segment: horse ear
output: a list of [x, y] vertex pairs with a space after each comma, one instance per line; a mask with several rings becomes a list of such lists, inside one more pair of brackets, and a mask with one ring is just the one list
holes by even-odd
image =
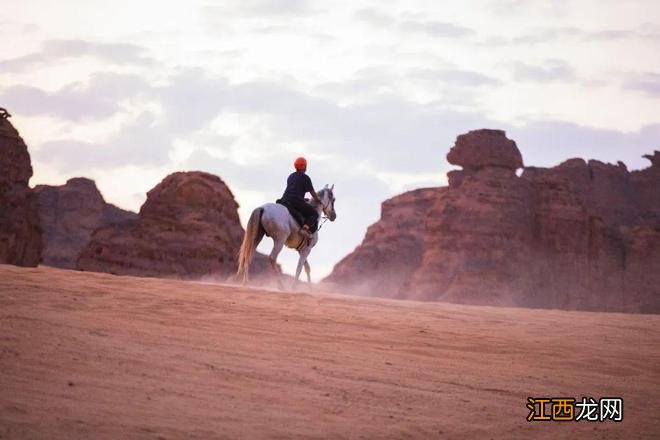
[[330, 188], [331, 191], [333, 191], [335, 184], [334, 186], [334, 182]]

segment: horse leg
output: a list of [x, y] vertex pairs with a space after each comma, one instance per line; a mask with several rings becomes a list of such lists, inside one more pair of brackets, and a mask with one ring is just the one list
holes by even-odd
[[284, 290], [281, 274], [277, 267], [277, 259], [280, 252], [282, 251], [285, 241], [279, 239], [274, 241], [274, 245], [272, 250], [269, 256], [269, 260], [272, 268], [275, 274], [279, 289]]
[[295, 289], [296, 286], [300, 276], [304, 264], [306, 264], [306, 260], [309, 254], [309, 250], [305, 250], [303, 251], [299, 251], [299, 260], [297, 266], [295, 275], [294, 280], [292, 285], [292, 289]]
[[308, 261], [306, 259], [304, 263], [304, 268], [306, 273], [308, 285], [309, 283], [311, 286], [311, 268]]

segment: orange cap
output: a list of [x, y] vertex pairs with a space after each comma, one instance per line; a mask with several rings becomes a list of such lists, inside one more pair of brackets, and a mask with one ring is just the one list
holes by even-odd
[[294, 166], [297, 171], [300, 171], [306, 169], [307, 165], [307, 162], [305, 158], [303, 157], [298, 157], [294, 162]]

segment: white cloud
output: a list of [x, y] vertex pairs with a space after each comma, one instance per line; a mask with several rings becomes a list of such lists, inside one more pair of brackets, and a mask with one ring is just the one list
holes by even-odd
[[652, 72], [642, 72], [644, 73], [629, 74], [623, 84], [624, 88], [641, 92], [650, 97], [656, 98], [660, 97], [660, 73]]
[[134, 44], [124, 43], [104, 43], [87, 41], [78, 39], [70, 40], [45, 40], [39, 51], [14, 58], [0, 60], [0, 70], [9, 71], [20, 71], [32, 68], [36, 68], [51, 63], [79, 57], [92, 57], [107, 63], [122, 65], [126, 64], [146, 66], [154, 65], [155, 61], [148, 56], [145, 48]]
[[565, 83], [574, 81], [576, 77], [575, 69], [563, 60], [548, 60], [541, 64], [532, 64], [519, 61], [513, 62], [510, 66], [512, 70], [514, 79], [518, 81], [551, 82], [561, 81]]
[[35, 87], [24, 85], [16, 85], [0, 89], [0, 101], [20, 114], [27, 115], [48, 115], [71, 120], [92, 119], [109, 117], [121, 109], [122, 100], [134, 98], [144, 90], [148, 88], [148, 84], [140, 76], [132, 74], [118, 74], [106, 72], [100, 72], [92, 75], [88, 82], [74, 82], [54, 92], [48, 92]]

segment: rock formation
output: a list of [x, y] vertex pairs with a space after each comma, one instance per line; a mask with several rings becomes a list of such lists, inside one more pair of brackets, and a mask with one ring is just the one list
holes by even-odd
[[379, 296], [393, 298], [405, 295], [411, 276], [420, 264], [424, 249], [424, 228], [420, 227], [426, 219], [434, 201], [446, 189], [442, 188], [426, 188], [410, 191], [387, 200], [381, 204], [381, 220], [369, 227], [363, 242], [354, 252], [345, 257], [334, 267], [333, 271], [323, 282], [349, 287], [354, 294], [369, 295], [377, 290]]
[[71, 178], [63, 186], [37, 185], [33, 190], [38, 194], [40, 219], [43, 232], [44, 249], [42, 256], [42, 263], [51, 266], [65, 268], [75, 268], [79, 254], [87, 244], [93, 231], [101, 227], [114, 223], [137, 218], [137, 214], [123, 210], [111, 204], [106, 203], [93, 180], [85, 178]]
[[523, 167], [523, 163], [521, 154], [517, 147], [516, 143], [505, 136], [504, 132], [500, 130], [482, 129], [459, 135], [456, 140], [454, 147], [452, 147], [447, 155], [447, 161], [452, 164], [461, 166], [466, 172], [479, 170], [488, 167], [499, 167], [510, 170], [515, 170]]
[[[168, 176], [148, 193], [146, 202], [141, 207], [138, 218], [102, 227], [96, 230], [77, 261], [77, 267], [82, 270], [141, 276], [184, 278], [216, 277], [224, 278], [235, 272], [238, 252], [243, 234], [237, 211], [238, 205], [226, 184], [219, 177], [203, 172], [177, 172]], [[255, 263], [257, 272], [265, 268], [264, 257], [258, 254]]]
[[[449, 187], [435, 190], [431, 207], [427, 210], [420, 259], [401, 265], [400, 273], [410, 274], [408, 279], [398, 280], [393, 292], [374, 289], [374, 294], [422, 300], [442, 300], [461, 303], [636, 312], [660, 312], [660, 152], [647, 157], [653, 164], [645, 170], [629, 172], [623, 164], [612, 165], [593, 160], [571, 159], [553, 168], [526, 167], [519, 178], [515, 172], [524, 165], [516, 145], [500, 130], [476, 130], [460, 136], [447, 156], [448, 161], [464, 169], [448, 172]], [[390, 253], [371, 252], [369, 259], [359, 258], [367, 249], [388, 250], [398, 246], [393, 238], [402, 233], [384, 216], [370, 231], [390, 228], [387, 234], [368, 234], [361, 246], [338, 265], [328, 279], [360, 292], [362, 288], [353, 281], [362, 273], [378, 272], [377, 265], [392, 259]], [[388, 271], [398, 272], [391, 266]]]
[[8, 120], [9, 115], [4, 109], [0, 109], [0, 263], [6, 263], [21, 266], [35, 266], [39, 263], [42, 249], [41, 232], [39, 225], [38, 203], [37, 198], [28, 185], [33, 172], [27, 147], [17, 131]]

